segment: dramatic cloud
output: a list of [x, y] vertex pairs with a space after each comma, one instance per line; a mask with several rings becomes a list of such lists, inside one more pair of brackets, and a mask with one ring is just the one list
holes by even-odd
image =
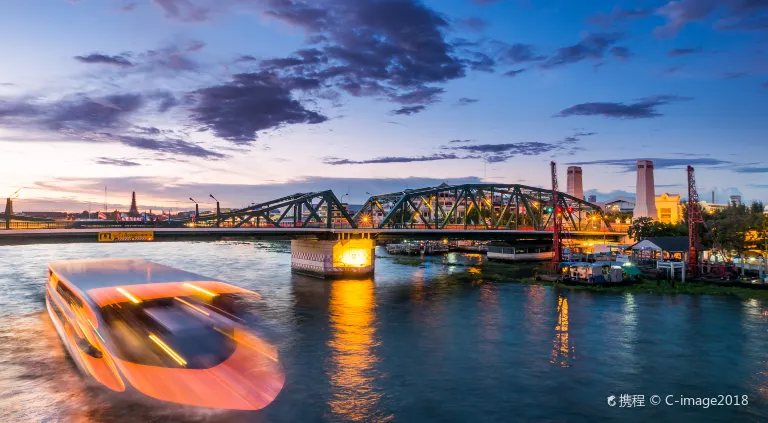
[[382, 157], [371, 159], [361, 160], [341, 159], [343, 158], [329, 157], [323, 159], [323, 163], [331, 165], [365, 164], [403, 163], [436, 161], [443, 160], [450, 160], [463, 159], [455, 154], [449, 153], [451, 154], [435, 154], [428, 156], [395, 157]]
[[[183, 98], [190, 111], [190, 119], [202, 130], [210, 130], [215, 136], [240, 145], [256, 141], [257, 132], [299, 123], [318, 124], [328, 119], [319, 112], [309, 110], [298, 100], [300, 92], [310, 92], [315, 99], [338, 103], [342, 94], [385, 98], [403, 106], [391, 111], [396, 115], [409, 115], [421, 112], [429, 105], [437, 102], [444, 91], [439, 85], [465, 76], [468, 70], [492, 72], [497, 61], [471, 42], [447, 41], [445, 34], [450, 32], [450, 25], [444, 16], [417, 0], [329, 0], [320, 3], [298, 0], [152, 0], [169, 19], [188, 22], [206, 21], [224, 10], [255, 10], [263, 15], [305, 31], [309, 46], [282, 57], [260, 59], [252, 55], [242, 55], [233, 62], [248, 64], [248, 73], [235, 74], [230, 81], [203, 86]], [[133, 65], [131, 72], [152, 72], [153, 76], [200, 70], [201, 66], [191, 55], [206, 46], [201, 41], [183, 46], [175, 46], [138, 53], [127, 52], [117, 56], [105, 56], [101, 60], [120, 58]], [[533, 54], [513, 47], [506, 60], [534, 60]], [[484, 22], [478, 18], [469, 18], [457, 23], [480, 28]], [[172, 96], [162, 109], [166, 110], [179, 104], [179, 96]]]
[[725, 31], [733, 30], [744, 31], [763, 31], [768, 30], [768, 2], [761, 0], [673, 0], [656, 10], [656, 14], [663, 16], [667, 21], [665, 25], [655, 28], [654, 33], [657, 37], [664, 38], [674, 37], [687, 24], [715, 18], [714, 28]]
[[458, 139], [449, 141], [447, 145], [441, 146], [442, 150], [451, 152], [435, 154], [427, 156], [384, 157], [362, 160], [357, 160], [334, 157], [327, 157], [322, 161], [326, 164], [336, 165], [357, 164], [392, 163], [402, 163], [447, 160], [482, 160], [488, 163], [499, 163], [518, 156], [535, 156], [547, 153], [575, 149], [574, 145], [581, 137], [594, 135], [594, 132], [576, 132], [573, 136], [569, 136], [555, 143], [529, 142], [494, 144], [469, 144], [475, 140], [464, 140]]
[[168, 110], [171, 101], [164, 92], [157, 92], [146, 95], [136, 93], [126, 94], [116, 94], [99, 97], [90, 97], [82, 95], [71, 96], [48, 102], [34, 102], [24, 99], [12, 101], [0, 102], [0, 123], [8, 128], [18, 129], [27, 132], [36, 132], [50, 134], [45, 137], [52, 142], [68, 141], [98, 143], [116, 143], [161, 154], [172, 154], [209, 159], [220, 159], [226, 156], [174, 136], [172, 131], [164, 131], [157, 128], [137, 126], [129, 123], [135, 116], [150, 106], [157, 106], [159, 110]]
[[612, 54], [617, 58], [621, 60], [625, 60], [633, 56], [633, 54], [627, 47], [621, 46], [614, 46], [609, 50], [611, 54]]
[[209, 16], [210, 10], [203, 7], [197, 6], [193, 0], [153, 0], [153, 2], [163, 10], [167, 18], [188, 22], [198, 22], [207, 20]]
[[126, 159], [117, 159], [104, 157], [100, 157], [95, 160], [95, 163], [103, 165], [109, 165], [123, 167], [130, 167], [141, 166], [141, 164], [137, 162]]
[[137, 53], [131, 52], [125, 52], [118, 55], [111, 55], [100, 53], [94, 53], [87, 55], [75, 56], [75, 59], [81, 62], [91, 64], [105, 64], [115, 66], [118, 70], [109, 75], [125, 75], [145, 73], [155, 76], [175, 76], [180, 73], [187, 72], [194, 72], [200, 70], [200, 64], [191, 56], [205, 48], [205, 43], [198, 41], [191, 41], [180, 45], [170, 45]]
[[496, 41], [492, 43], [499, 61], [504, 64], [513, 65], [523, 63], [540, 61], [545, 59], [547, 57], [536, 53], [536, 47], [531, 44], [516, 43], [511, 45], [503, 42]]
[[259, 60], [255, 57], [251, 55], [242, 55], [234, 61], [239, 62], [252, 62], [257, 61]]
[[261, 72], [234, 75], [232, 80], [224, 84], [200, 89], [194, 92], [196, 102], [192, 109], [191, 118], [203, 128], [211, 131], [218, 137], [240, 145], [246, 145], [256, 140], [257, 132], [289, 124], [305, 123], [310, 124], [318, 124], [326, 121], [327, 117], [313, 111], [308, 110], [298, 101], [292, 98], [291, 90], [305, 85], [310, 81], [302, 79], [291, 79], [281, 80], [272, 74]]
[[521, 69], [513, 70], [508, 71], [503, 74], [503, 76], [510, 77], [515, 77], [522, 73], [526, 71], [528, 69], [522, 68]]
[[440, 94], [444, 93], [444, 89], [435, 87], [430, 87], [408, 92], [392, 97], [392, 100], [401, 104], [430, 104], [436, 102]]
[[700, 53], [702, 49], [698, 48], [675, 48], [671, 50], [670, 50], [668, 54], [670, 56], [680, 56], [693, 54]]
[[425, 106], [420, 105], [418, 106], [406, 106], [399, 109], [392, 110], [390, 114], [397, 115], [410, 115], [419, 113], [425, 110]]
[[652, 160], [656, 169], [668, 169], [672, 168], [679, 169], [683, 169], [690, 165], [695, 166], [709, 168], [715, 168], [733, 165], [733, 162], [711, 158], [695, 158], [651, 158], [615, 159], [573, 162], [567, 164], [572, 165], [580, 166], [593, 165], [599, 165], [612, 166], [622, 168], [622, 172], [636, 172], [637, 160]]
[[486, 72], [493, 73], [495, 69], [496, 61], [485, 53], [477, 52], [466, 52], [466, 58], [462, 60], [469, 68], [473, 70]]
[[[251, 116], [243, 113], [212, 117], [206, 116], [205, 107], [197, 106], [192, 117], [197, 122], [214, 129], [214, 133], [228, 140], [240, 143], [254, 141], [253, 129], [261, 130], [292, 123], [318, 123], [325, 120], [319, 113], [306, 111], [291, 95], [292, 90], [318, 90], [316, 98], [336, 101], [341, 94], [382, 97], [406, 106], [396, 110], [394, 114], [413, 114], [436, 102], [443, 89], [436, 86], [465, 76], [467, 70], [492, 72], [496, 62], [491, 56], [472, 48], [472, 43], [448, 42], [445, 37], [450, 23], [439, 13], [416, 0], [333, 0], [319, 3], [294, 0], [224, 1], [219, 3], [201, 0], [155, 0], [169, 18], [188, 21], [203, 20], [209, 18], [209, 12], [232, 7], [255, 8], [263, 15], [305, 30], [310, 48], [300, 49], [289, 55], [260, 60], [250, 55], [240, 56], [235, 62], [249, 62], [258, 67], [254, 72], [259, 75], [270, 74], [274, 80], [260, 83], [258, 87], [235, 79], [228, 83], [200, 89], [196, 94], [207, 95], [220, 94], [227, 98], [237, 90], [237, 103], [241, 105], [256, 98], [264, 98], [255, 120], [240, 121]], [[274, 95], [279, 96], [274, 115], [266, 102]], [[482, 21], [478, 19], [464, 19], [461, 24], [481, 27]]]
[[93, 53], [86, 56], [75, 56], [75, 59], [81, 62], [91, 64], [105, 64], [123, 67], [130, 67], [134, 65], [131, 61], [122, 56], [111, 56], [99, 53]]
[[102, 137], [106, 140], [113, 140], [125, 145], [136, 148], [162, 153], [174, 154], [205, 159], [221, 159], [227, 157], [224, 154], [211, 151], [193, 143], [179, 139], [166, 137], [158, 139], [138, 136], [124, 135], [115, 135], [108, 133], [96, 134], [96, 139]]
[[628, 104], [622, 103], [598, 102], [578, 104], [565, 109], [558, 113], [555, 117], [584, 116], [602, 116], [611, 118], [626, 119], [650, 118], [664, 116], [655, 109], [659, 106], [681, 101], [690, 100], [690, 98], [671, 95], [659, 95], [636, 100], [636, 102]]
[[588, 23], [599, 26], [608, 27], [626, 20], [644, 18], [649, 16], [654, 12], [650, 9], [636, 9], [626, 10], [616, 5], [610, 13], [604, 13], [602, 12], [592, 16], [587, 19]]
[[482, 18], [476, 17], [470, 17], [458, 20], [457, 23], [459, 26], [472, 31], [480, 32], [488, 26], [488, 22]]
[[623, 34], [615, 32], [609, 33], [588, 33], [579, 43], [558, 49], [554, 55], [546, 60], [541, 66], [545, 68], [551, 68], [579, 62], [587, 59], [596, 60], [604, 58], [606, 51], [619, 41], [625, 38]]
[[[174, 45], [146, 51], [135, 56], [134, 62], [139, 63], [144, 71], [157, 73], [161, 72], [174, 73], [195, 71], [199, 70], [200, 66], [191, 56], [201, 50], [205, 47], [205, 43], [198, 41], [193, 41], [181, 46]], [[129, 53], [129, 57], [133, 57]]]
[[308, 3], [280, 0], [265, 0], [265, 14], [294, 26], [303, 27], [310, 35], [318, 38], [315, 51], [322, 60], [311, 61], [283, 62], [283, 74], [321, 79], [326, 84], [357, 95], [382, 95], [393, 98], [403, 95], [403, 91], [422, 90], [430, 84], [441, 83], [463, 77], [468, 66], [488, 66], [484, 57], [469, 53], [465, 58], [459, 57], [453, 46], [444, 39], [443, 31], [448, 27], [448, 22], [438, 13], [415, 0], [364, 1], [352, 0], [339, 0], [318, 6]]
[[473, 104], [479, 101], [478, 99], [474, 99], [465, 97], [463, 97], [458, 100], [458, 105], [463, 105], [461, 106]]
[[451, 150], [464, 151], [472, 153], [507, 153], [513, 155], [524, 155], [528, 156], [537, 155], [551, 151], [557, 147], [553, 144], [550, 144], [538, 142], [524, 142], [520, 143], [490, 144], [468, 145], [450, 147]]

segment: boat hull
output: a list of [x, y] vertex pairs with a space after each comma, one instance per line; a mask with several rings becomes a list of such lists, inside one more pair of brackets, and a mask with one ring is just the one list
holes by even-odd
[[487, 259], [494, 261], [518, 261], [516, 262], [525, 261], [542, 261], [551, 260], [553, 257], [553, 252], [532, 253], [512, 254], [493, 252], [489, 251], [487, 254]]
[[49, 317], [51, 320], [63, 346], [74, 363], [77, 369], [84, 377], [88, 377], [89, 375], [88, 371], [87, 371], [78, 351], [74, 345], [70, 342], [64, 331], [63, 324], [53, 310], [50, 301], [49, 293], [46, 297], [46, 307]]

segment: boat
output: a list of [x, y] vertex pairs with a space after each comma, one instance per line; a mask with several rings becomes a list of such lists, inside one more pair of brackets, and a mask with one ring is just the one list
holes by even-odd
[[631, 262], [603, 261], [598, 261], [594, 262], [563, 262], [558, 265], [559, 273], [559, 280], [563, 283], [569, 285], [625, 285], [635, 283], [640, 272]]
[[386, 251], [390, 254], [419, 255], [424, 255], [443, 254], [449, 252], [449, 246], [447, 242], [425, 241], [418, 241], [414, 242], [406, 242], [398, 244], [388, 244], [386, 247]]
[[504, 242], [489, 242], [487, 245], [487, 258], [491, 261], [497, 260], [504, 261], [532, 261], [551, 260], [553, 256], [552, 244], [536, 243], [521, 243], [514, 245]]
[[249, 310], [259, 298], [258, 294], [220, 281], [145, 260], [135, 259], [60, 260], [49, 263], [46, 287], [46, 308], [64, 347], [86, 379], [112, 391], [146, 397], [161, 401], [215, 409], [258, 410], [270, 404], [283, 388], [285, 378], [276, 350], [260, 333], [248, 326]]

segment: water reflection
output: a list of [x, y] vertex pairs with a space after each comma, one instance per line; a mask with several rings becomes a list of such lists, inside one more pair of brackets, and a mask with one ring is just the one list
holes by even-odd
[[382, 394], [373, 387], [375, 376], [375, 366], [378, 360], [374, 350], [377, 345], [375, 337], [374, 283], [370, 280], [362, 281], [332, 281], [329, 306], [332, 338], [328, 342], [331, 352], [330, 382], [332, 391], [332, 396], [329, 402], [331, 412], [339, 419], [346, 421], [384, 422], [392, 417], [386, 416], [378, 409]]
[[637, 307], [635, 301], [635, 297], [630, 293], [626, 293], [624, 296], [625, 301], [622, 305], [622, 323], [621, 348], [620, 353], [622, 356], [622, 362], [624, 366], [634, 371], [640, 371], [637, 367], [638, 364], [635, 355], [635, 347], [637, 343]]
[[575, 359], [575, 350], [569, 337], [569, 322], [568, 299], [563, 296], [558, 297], [557, 320], [557, 324], [555, 328], [555, 335], [553, 344], [552, 355], [550, 362], [561, 367], [570, 367], [570, 359]]
[[497, 344], [501, 337], [502, 316], [500, 307], [498, 303], [498, 294], [496, 290], [496, 286], [492, 284], [484, 284], [479, 291], [479, 297], [481, 310], [480, 315], [480, 322], [479, 320], [481, 338], [485, 352], [488, 354], [494, 354], [498, 352], [497, 348]]

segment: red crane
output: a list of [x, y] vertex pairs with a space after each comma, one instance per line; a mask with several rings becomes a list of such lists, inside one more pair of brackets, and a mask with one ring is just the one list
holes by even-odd
[[558, 265], [562, 260], [561, 224], [560, 220], [561, 212], [559, 205], [559, 194], [557, 176], [556, 164], [553, 160], [550, 165], [551, 167], [552, 189], [553, 237], [553, 253], [552, 266], [556, 271]]
[[701, 212], [698, 195], [696, 187], [694, 172], [694, 168], [690, 166], [687, 167], [688, 179], [688, 196], [687, 213], [689, 242], [688, 269], [691, 275], [696, 275], [698, 272], [698, 266], [699, 224], [704, 222]]

